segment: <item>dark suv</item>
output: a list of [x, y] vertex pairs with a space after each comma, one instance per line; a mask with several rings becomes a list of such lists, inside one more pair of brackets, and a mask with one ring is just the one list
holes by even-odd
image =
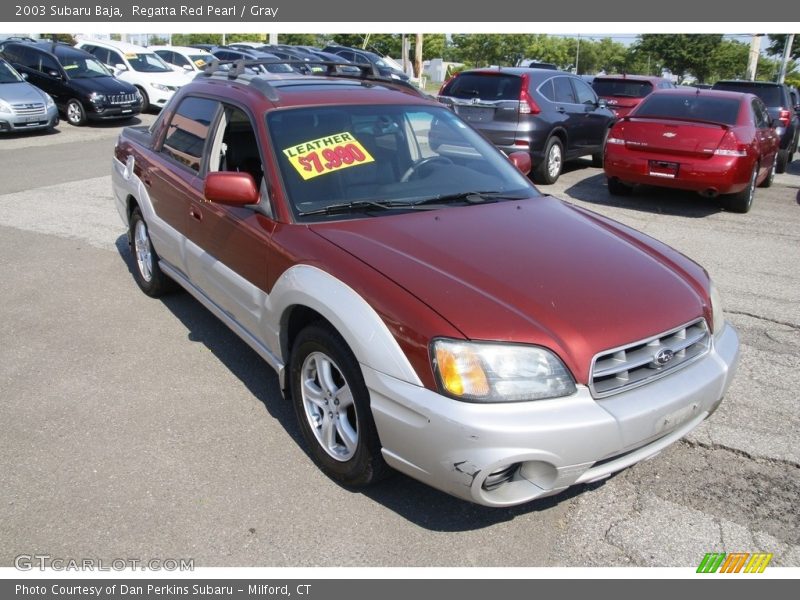
[[461, 72], [446, 82], [439, 93], [439, 101], [447, 105], [506, 153], [523, 150], [530, 153], [535, 170], [532, 175], [538, 183], [553, 184], [560, 176], [564, 161], [591, 154], [594, 166], [602, 166], [603, 143], [608, 130], [614, 120], [613, 114], [598, 97], [590, 85], [577, 76], [564, 72], [547, 69], [512, 68], [493, 68]]
[[771, 118], [776, 121], [776, 130], [780, 138], [780, 149], [777, 156], [776, 173], [784, 173], [787, 166], [793, 159], [793, 154], [798, 150], [798, 138], [800, 134], [800, 118], [792, 101], [790, 90], [788, 86], [779, 83], [760, 81], [730, 80], [716, 82], [712, 87], [716, 89], [755, 94], [764, 102]]
[[83, 125], [89, 120], [128, 119], [141, 112], [142, 98], [135, 87], [117, 79], [91, 54], [63, 43], [41, 42], [36, 43], [22, 42], [11, 42], [3, 45], [1, 54], [21, 73], [26, 75], [29, 82], [51, 95], [58, 108], [72, 125]]

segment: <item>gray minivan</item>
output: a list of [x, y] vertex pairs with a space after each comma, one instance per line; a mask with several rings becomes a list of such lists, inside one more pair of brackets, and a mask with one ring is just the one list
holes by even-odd
[[448, 81], [439, 92], [438, 101], [448, 106], [505, 152], [526, 151], [530, 153], [534, 168], [533, 177], [538, 183], [553, 184], [560, 175], [565, 161], [591, 154], [594, 166], [602, 166], [603, 143], [615, 116], [598, 97], [590, 85], [580, 77], [566, 72], [549, 69], [511, 68], [487, 68], [460, 72]]

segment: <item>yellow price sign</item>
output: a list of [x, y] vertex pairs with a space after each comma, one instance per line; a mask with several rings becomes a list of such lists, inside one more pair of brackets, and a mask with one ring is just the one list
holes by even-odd
[[374, 159], [358, 140], [350, 132], [341, 132], [292, 146], [283, 150], [284, 154], [303, 179], [308, 180], [318, 176], [359, 165], [374, 162]]

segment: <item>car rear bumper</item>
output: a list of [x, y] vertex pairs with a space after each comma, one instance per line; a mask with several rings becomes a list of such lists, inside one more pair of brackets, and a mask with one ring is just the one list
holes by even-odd
[[[604, 161], [604, 169], [607, 176], [616, 178], [627, 184], [642, 184], [716, 194], [728, 194], [740, 192], [748, 185], [753, 165], [753, 159], [749, 157], [712, 156], [708, 158], [697, 158], [656, 153], [635, 152], [626, 149], [618, 150], [609, 145], [606, 150]], [[679, 164], [675, 177], [652, 174], [651, 161], [661, 161]]]
[[[362, 365], [371, 398], [371, 406], [387, 463], [396, 469], [452, 495], [487, 506], [509, 506], [556, 494], [575, 484], [595, 481], [654, 455], [695, 428], [717, 408], [729, 386], [738, 361], [739, 347], [737, 332], [728, 324], [715, 339], [711, 349], [703, 358], [673, 374], [635, 389], [596, 401], [584, 385], [571, 397], [519, 403], [477, 404], [455, 401], [432, 391], [394, 379]], [[493, 488], [486, 483], [490, 476], [513, 466], [506, 481]]]

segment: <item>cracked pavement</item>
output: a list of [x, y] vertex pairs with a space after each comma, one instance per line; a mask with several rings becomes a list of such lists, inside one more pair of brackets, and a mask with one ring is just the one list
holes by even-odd
[[[116, 126], [75, 129], [63, 123], [58, 134], [0, 137], [0, 276], [7, 284], [0, 291], [0, 382], [4, 390], [0, 419], [7, 427], [0, 443], [0, 567], [12, 564], [15, 554], [39, 552], [62, 557], [194, 557], [197, 566], [695, 566], [707, 552], [773, 552], [772, 566], [800, 566], [800, 420], [797, 395], [800, 381], [800, 159], [768, 189], [759, 189], [750, 215], [722, 213], [715, 202], [690, 194], [649, 189], [622, 200], [608, 196], [602, 172], [583, 161], [569, 167], [557, 184], [541, 189], [628, 224], [672, 245], [706, 267], [718, 285], [730, 320], [738, 328], [743, 348], [738, 373], [720, 409], [689, 436], [652, 459], [609, 478], [530, 505], [501, 510], [466, 504], [399, 475], [363, 494], [339, 488], [318, 471], [303, 452], [291, 407], [278, 399], [277, 380], [255, 354], [185, 293], [155, 301], [141, 294], [130, 276], [124, 229], [112, 205], [108, 172]], [[319, 515], [326, 515], [324, 544], [320, 538]]]

